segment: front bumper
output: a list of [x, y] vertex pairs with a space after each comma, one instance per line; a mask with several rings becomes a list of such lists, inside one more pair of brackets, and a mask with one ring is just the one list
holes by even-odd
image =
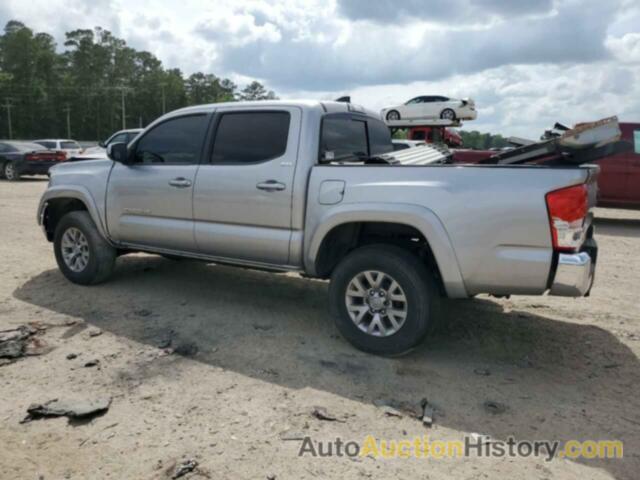
[[550, 295], [575, 297], [588, 296], [593, 285], [597, 255], [597, 244], [591, 239], [588, 247], [579, 253], [571, 254], [559, 254], [556, 270], [550, 290]]

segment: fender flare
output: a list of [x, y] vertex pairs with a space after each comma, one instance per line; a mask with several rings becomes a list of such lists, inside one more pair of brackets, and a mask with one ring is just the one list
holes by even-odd
[[46, 210], [48, 203], [52, 200], [63, 198], [72, 198], [81, 201], [87, 208], [89, 214], [97, 228], [101, 236], [111, 243], [104, 224], [103, 220], [99, 214], [99, 210], [94, 198], [86, 187], [79, 185], [70, 186], [60, 185], [50, 187], [45, 191], [40, 200], [37, 215], [38, 224], [42, 226]]
[[352, 203], [350, 204], [341, 204], [325, 212], [315, 223], [315, 229], [310, 233], [305, 242], [305, 253], [304, 258], [305, 270], [313, 275], [317, 274], [315, 266], [318, 253], [325, 237], [334, 228], [345, 223], [370, 222], [384, 222], [402, 224], [418, 229], [429, 243], [439, 269], [448, 298], [464, 298], [468, 296], [453, 245], [445, 228], [437, 215], [426, 207], [410, 204], [368, 203]]

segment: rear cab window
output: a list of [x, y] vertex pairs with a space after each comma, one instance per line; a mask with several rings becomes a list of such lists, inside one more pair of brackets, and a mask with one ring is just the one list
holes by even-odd
[[636, 154], [640, 154], [640, 130], [634, 130], [634, 151]]
[[361, 160], [367, 157], [377, 156], [394, 151], [390, 132], [387, 126], [381, 121], [371, 117], [353, 116], [349, 114], [326, 115], [322, 122], [320, 142], [320, 163], [326, 163], [346, 161], [352, 162]]

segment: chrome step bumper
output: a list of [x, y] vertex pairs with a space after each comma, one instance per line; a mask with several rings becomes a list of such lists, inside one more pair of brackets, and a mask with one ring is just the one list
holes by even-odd
[[573, 254], [559, 254], [558, 263], [555, 274], [549, 293], [550, 295], [576, 297], [585, 296], [589, 294], [594, 279], [595, 269], [595, 254], [593, 261], [591, 256], [587, 251]]

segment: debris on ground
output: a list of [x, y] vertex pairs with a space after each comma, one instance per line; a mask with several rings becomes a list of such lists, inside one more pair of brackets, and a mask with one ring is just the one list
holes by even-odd
[[42, 355], [50, 350], [47, 346], [46, 342], [36, 336], [39, 332], [47, 329], [43, 327], [39, 328], [32, 325], [22, 325], [14, 329], [0, 331], [0, 358], [11, 359], [11, 360], [26, 356]]
[[198, 352], [198, 348], [197, 344], [188, 342], [186, 343], [182, 343], [177, 346], [173, 349], [173, 352], [179, 355], [186, 357], [190, 357], [195, 356]]
[[173, 480], [177, 479], [193, 471], [197, 468], [198, 464], [197, 460], [190, 459], [184, 461], [177, 465], [171, 478]]
[[87, 333], [88, 337], [95, 337], [100, 336], [103, 332], [101, 329], [97, 328], [90, 328]]
[[265, 331], [271, 330], [273, 327], [273, 325], [263, 324], [253, 324], [253, 328], [256, 330]]
[[385, 416], [392, 417], [402, 418], [403, 416], [402, 412], [401, 412], [397, 409], [391, 406], [387, 405], [382, 405], [379, 407]]
[[485, 376], [489, 376], [491, 373], [489, 369], [477, 368], [473, 370], [476, 375]]
[[421, 418], [423, 425], [427, 427], [431, 427], [433, 423], [434, 419], [434, 407], [430, 404], [426, 398], [423, 398], [420, 403], [422, 410], [422, 418]]
[[499, 402], [488, 400], [483, 403], [484, 410], [489, 413], [495, 415], [504, 413], [507, 410], [507, 406]]
[[136, 316], [143, 317], [147, 317], [151, 315], [153, 313], [149, 310], [145, 309], [138, 309], [140, 310], [136, 310], [133, 312]]
[[313, 408], [311, 415], [319, 420], [328, 421], [345, 422], [345, 420], [342, 420], [331, 414], [323, 407], [317, 407], [317, 406]]
[[72, 360], [77, 358], [79, 356], [75, 353], [69, 353], [66, 357], [67, 360]]
[[101, 362], [97, 359], [93, 359], [91, 360], [90, 360], [84, 364], [84, 367], [88, 368], [98, 366], [100, 363]]
[[71, 419], [85, 419], [105, 413], [109, 409], [111, 402], [111, 397], [101, 397], [91, 400], [62, 400], [56, 399], [50, 400], [42, 404], [32, 404], [27, 409], [27, 416], [19, 423], [25, 423], [41, 418], [65, 416]]

